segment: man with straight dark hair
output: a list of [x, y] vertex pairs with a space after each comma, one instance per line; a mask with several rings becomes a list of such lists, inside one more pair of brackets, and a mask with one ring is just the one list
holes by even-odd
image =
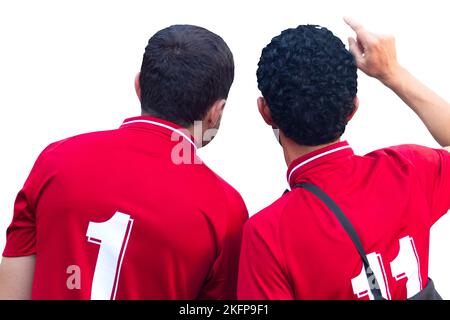
[[7, 231], [7, 241], [0, 267], [0, 298], [27, 299], [235, 299], [238, 261], [242, 227], [248, 216], [243, 200], [233, 188], [202, 163], [195, 153], [197, 147], [207, 144], [218, 126], [234, 76], [234, 65], [232, 53], [221, 37], [203, 28], [189, 25], [174, 25], [156, 33], [149, 41], [144, 54], [141, 70], [135, 81], [136, 92], [141, 102], [142, 116], [126, 119], [119, 129], [85, 134], [51, 144], [40, 155], [16, 200], [13, 220]]
[[[351, 19], [345, 19], [357, 34], [357, 39], [349, 38], [350, 53], [345, 47], [342, 41], [325, 28], [306, 24], [284, 31], [263, 49], [257, 72], [258, 85], [263, 97], [258, 99], [258, 108], [266, 123], [279, 131], [279, 139], [288, 166], [287, 179], [292, 190], [249, 220], [245, 228], [241, 253], [238, 289], [238, 299], [371, 299], [440, 298], [428, 277], [429, 238], [431, 226], [450, 209], [450, 105], [417, 80], [397, 62], [394, 37], [372, 34]], [[378, 79], [397, 94], [417, 114], [444, 149], [432, 149], [416, 145], [402, 145], [378, 150], [363, 156], [356, 156], [347, 142], [340, 139], [348, 122], [358, 108], [357, 89], [357, 67], [367, 74]]]

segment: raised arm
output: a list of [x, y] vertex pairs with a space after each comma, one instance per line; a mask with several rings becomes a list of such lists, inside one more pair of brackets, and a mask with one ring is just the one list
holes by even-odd
[[450, 104], [430, 89], [417, 79], [398, 63], [396, 53], [395, 40], [393, 36], [387, 35], [379, 35], [369, 32], [360, 24], [349, 18], [344, 18], [345, 22], [355, 31], [357, 38], [349, 38], [349, 48], [355, 57], [358, 68], [368, 75], [379, 80], [398, 95], [420, 118], [426, 126], [434, 138], [441, 146], [450, 151]]

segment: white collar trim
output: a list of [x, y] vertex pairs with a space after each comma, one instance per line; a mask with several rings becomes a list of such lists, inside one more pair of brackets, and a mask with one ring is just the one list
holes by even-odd
[[194, 146], [195, 150], [197, 150], [197, 147], [190, 137], [184, 133], [180, 130], [168, 125], [154, 121], [148, 120], [131, 120], [123, 123], [123, 125], [125, 125], [135, 123], [145, 123], [150, 124], [168, 129], [174, 132], [175, 132], [184, 138], [190, 143]]
[[291, 176], [292, 178], [293, 173], [301, 167], [315, 160], [332, 153], [337, 152], [342, 150], [352, 148], [348, 145], [346, 146], [344, 146], [330, 150], [327, 151], [314, 156], [302, 162], [293, 168], [289, 174], [288, 178], [288, 182], [290, 185]]

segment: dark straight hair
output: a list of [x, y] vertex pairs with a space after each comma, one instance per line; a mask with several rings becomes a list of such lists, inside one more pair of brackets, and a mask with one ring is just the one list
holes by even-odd
[[157, 32], [149, 41], [144, 53], [140, 76], [141, 96], [141, 106], [143, 114], [149, 115], [173, 122], [181, 126], [186, 127], [203, 118], [215, 101], [227, 98], [234, 76], [234, 66], [233, 55], [224, 40], [216, 34], [204, 28], [191, 25], [174, 25]]

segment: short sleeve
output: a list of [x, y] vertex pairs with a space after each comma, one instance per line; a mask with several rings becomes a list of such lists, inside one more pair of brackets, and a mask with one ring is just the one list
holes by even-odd
[[51, 178], [51, 172], [55, 169], [48, 165], [49, 158], [48, 151], [53, 148], [55, 144], [52, 144], [42, 152], [36, 161], [23, 187], [19, 192], [15, 200], [13, 217], [12, 221], [7, 230], [6, 235], [6, 244], [3, 252], [3, 256], [8, 257], [16, 257], [32, 255], [36, 253], [36, 219], [35, 210], [38, 198], [40, 194]]
[[35, 253], [36, 241], [36, 231], [34, 211], [29, 204], [26, 193], [26, 188], [24, 187], [18, 194], [15, 202], [13, 219], [7, 230], [7, 239], [5, 248], [3, 252], [3, 256], [10, 257], [27, 256]]
[[273, 246], [275, 245], [267, 235], [264, 235], [252, 224], [252, 218], [246, 225], [244, 231], [241, 250], [238, 283], [238, 300], [290, 300], [294, 299], [291, 287], [278, 258], [274, 254]]
[[450, 153], [444, 149], [434, 149], [416, 145], [407, 145], [398, 147], [398, 149], [402, 154], [406, 156], [409, 161], [412, 165], [423, 188], [424, 193], [430, 203], [432, 216], [432, 225], [450, 209]]

